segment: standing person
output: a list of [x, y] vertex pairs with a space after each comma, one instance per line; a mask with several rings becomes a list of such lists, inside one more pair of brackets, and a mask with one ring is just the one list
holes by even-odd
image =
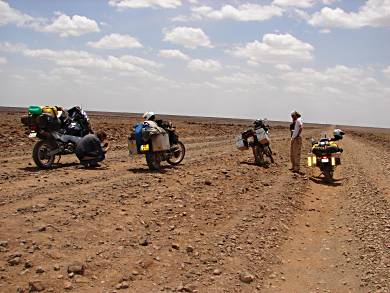
[[303, 126], [303, 123], [301, 119], [301, 114], [296, 111], [295, 111], [291, 113], [292, 121], [292, 123], [290, 127], [291, 131], [291, 138], [290, 155], [292, 166], [291, 171], [295, 173], [300, 173], [300, 165], [301, 153], [302, 139], [301, 135]]
[[99, 131], [95, 134], [89, 134], [83, 137], [78, 143], [75, 151], [76, 155], [80, 161], [80, 163], [86, 167], [100, 167], [99, 163], [105, 159], [105, 153], [109, 150], [109, 145], [107, 141], [107, 134], [103, 131]]

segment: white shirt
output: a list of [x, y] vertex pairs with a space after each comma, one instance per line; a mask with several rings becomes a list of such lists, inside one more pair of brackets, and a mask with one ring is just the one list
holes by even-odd
[[294, 130], [292, 135], [292, 139], [297, 138], [299, 135], [299, 131], [303, 125], [303, 123], [301, 119], [302, 118], [297, 118], [296, 122], [295, 120], [295, 125]]

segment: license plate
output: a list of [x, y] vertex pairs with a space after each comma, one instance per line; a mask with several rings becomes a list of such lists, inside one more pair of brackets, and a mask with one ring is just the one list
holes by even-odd
[[31, 132], [28, 137], [31, 138], [35, 138], [37, 135], [37, 133], [35, 132]]
[[149, 144], [145, 145], [141, 145], [140, 150], [143, 151], [149, 151]]
[[329, 159], [328, 158], [325, 158], [321, 159], [321, 162], [324, 163], [328, 163], [329, 161]]

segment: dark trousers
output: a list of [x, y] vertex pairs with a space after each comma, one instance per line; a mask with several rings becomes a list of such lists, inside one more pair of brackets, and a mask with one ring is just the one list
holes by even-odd
[[97, 164], [105, 159], [105, 155], [103, 154], [99, 155], [93, 154], [76, 154], [82, 165], [86, 166], [90, 166], [97, 165]]

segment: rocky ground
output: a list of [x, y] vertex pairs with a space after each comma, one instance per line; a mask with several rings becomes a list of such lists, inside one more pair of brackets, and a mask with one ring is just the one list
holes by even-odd
[[[294, 175], [288, 171], [289, 131], [285, 124], [274, 123], [271, 131], [276, 163], [269, 168], [255, 167], [250, 151], [240, 152], [234, 148], [234, 136], [250, 125], [246, 122], [238, 120], [172, 117], [187, 148], [186, 159], [175, 169], [166, 165], [162, 172], [149, 172], [144, 158], [129, 158], [126, 149], [127, 134], [136, 120], [133, 116], [106, 114], [90, 115], [95, 129], [106, 128], [113, 144], [102, 169], [89, 170], [80, 168], [74, 156], [64, 157], [56, 168], [46, 171], [37, 170], [30, 157], [34, 141], [29, 139], [20, 123], [22, 113], [2, 111], [0, 115], [0, 163], [0, 292], [277, 292], [390, 292], [390, 271], [389, 146], [390, 131], [351, 128], [341, 144], [344, 149], [343, 164], [337, 169], [334, 184], [322, 184], [318, 170], [304, 169], [306, 176]], [[306, 126], [303, 155], [309, 152], [309, 139], [318, 135], [330, 126]]]

